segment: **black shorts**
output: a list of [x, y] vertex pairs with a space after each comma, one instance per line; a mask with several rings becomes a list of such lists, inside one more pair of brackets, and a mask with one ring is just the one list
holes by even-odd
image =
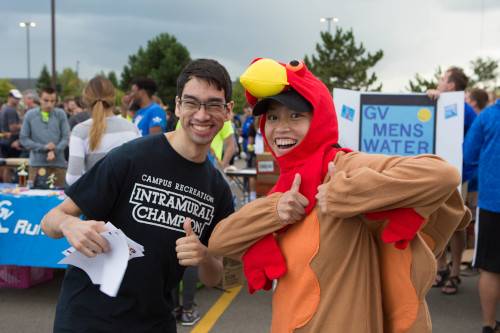
[[478, 208], [479, 211], [475, 226], [476, 232], [476, 242], [474, 259], [473, 266], [493, 273], [500, 273], [500, 213], [488, 211], [482, 208]]

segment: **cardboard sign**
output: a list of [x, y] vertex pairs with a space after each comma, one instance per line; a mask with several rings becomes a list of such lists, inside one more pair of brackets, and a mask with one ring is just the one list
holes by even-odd
[[442, 93], [437, 102], [428, 98], [426, 94], [400, 94], [366, 93], [342, 89], [334, 89], [333, 93], [335, 106], [337, 113], [339, 128], [339, 142], [341, 146], [369, 153], [379, 153], [389, 155], [401, 155], [405, 156], [432, 153], [440, 156], [456, 167], [461, 173], [462, 169], [462, 150], [464, 119], [464, 92]]

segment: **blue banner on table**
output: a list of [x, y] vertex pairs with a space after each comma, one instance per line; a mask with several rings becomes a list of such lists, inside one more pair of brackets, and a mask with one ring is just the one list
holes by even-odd
[[399, 95], [378, 95], [361, 95], [361, 102], [360, 150], [365, 152], [407, 156], [421, 154], [435, 154], [436, 112], [436, 104], [425, 96]]
[[65, 238], [55, 240], [48, 237], [41, 231], [40, 222], [44, 215], [52, 208], [62, 202], [63, 198], [56, 196], [16, 196], [8, 194], [0, 194], [0, 265], [8, 265], [31, 266], [61, 268], [65, 268], [65, 265], [58, 265], [57, 263], [63, 256], [61, 252], [70, 246]]

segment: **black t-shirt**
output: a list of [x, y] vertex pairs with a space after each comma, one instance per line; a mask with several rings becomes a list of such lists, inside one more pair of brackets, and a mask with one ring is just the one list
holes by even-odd
[[193, 229], [205, 246], [216, 223], [234, 211], [230, 189], [220, 174], [208, 160], [202, 163], [194, 163], [184, 158], [173, 149], [163, 134], [159, 134], [133, 140], [113, 150], [75, 183], [66, 192], [89, 220], [110, 221], [130, 238], [144, 246], [144, 256], [130, 260], [117, 297], [111, 298], [99, 291], [99, 287], [92, 284], [86, 273], [75, 267], [68, 267], [57, 308], [54, 332], [64, 332], [69, 327], [72, 332], [175, 332], [175, 321], [171, 313], [173, 306], [170, 292], [180, 281], [184, 268], [178, 264], [175, 248], [176, 239], [184, 236], [183, 223], [186, 216], [193, 220]]

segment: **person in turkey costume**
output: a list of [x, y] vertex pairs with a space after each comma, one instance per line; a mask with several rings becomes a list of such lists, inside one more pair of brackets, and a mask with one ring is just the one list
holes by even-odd
[[470, 213], [465, 207], [457, 190], [460, 180], [459, 171], [433, 154], [408, 157], [367, 154], [342, 148], [338, 144], [338, 126], [332, 98], [326, 86], [299, 61], [282, 64], [270, 59], [256, 59], [241, 77], [249, 103], [254, 105], [254, 114], [261, 114], [260, 129], [280, 168], [280, 178], [267, 196], [249, 203], [217, 225], [209, 242], [209, 252], [242, 260], [250, 292], [260, 289], [270, 289], [273, 279], [279, 279], [273, 298], [271, 333], [304, 332], [344, 333], [349, 332], [391, 333], [408, 332], [431, 332], [431, 324], [425, 298], [436, 273], [435, 256], [441, 252], [455, 229], [465, 227], [470, 219]]

